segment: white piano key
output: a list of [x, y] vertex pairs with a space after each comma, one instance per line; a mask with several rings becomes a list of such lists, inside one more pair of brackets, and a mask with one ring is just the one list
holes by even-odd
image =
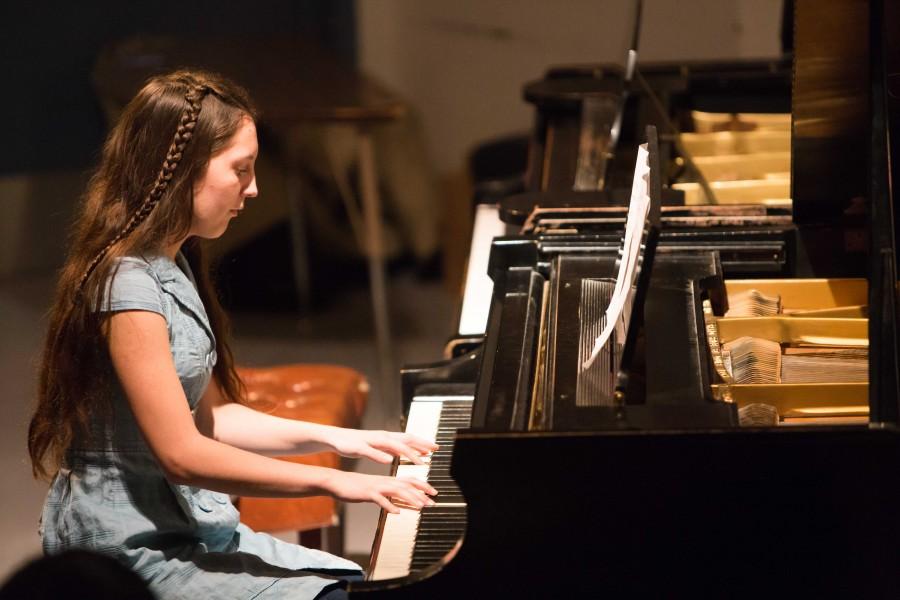
[[420, 515], [419, 511], [408, 509], [401, 509], [400, 514], [388, 514], [385, 520], [377, 562], [369, 576], [373, 580], [386, 579], [408, 575], [413, 546]]
[[406, 433], [410, 433], [426, 439], [433, 442], [436, 438], [442, 406], [442, 402], [430, 401], [422, 401], [418, 402], [414, 401], [411, 405], [407, 419]]
[[[399, 514], [386, 513], [381, 535], [379, 549], [367, 579], [377, 580], [408, 576], [421, 514], [418, 510], [402, 508]], [[444, 400], [472, 400], [472, 396], [425, 396], [414, 398], [410, 406], [405, 431], [433, 441], [437, 438]], [[397, 467], [395, 477], [410, 478], [427, 481], [431, 464], [416, 465], [403, 460]], [[435, 498], [439, 505], [443, 505], [439, 496]], [[458, 503], [453, 505], [466, 506]]]
[[418, 465], [409, 464], [405, 465], [399, 465], [395, 477], [400, 478], [408, 478], [417, 479], [423, 481], [427, 481], [430, 465]]

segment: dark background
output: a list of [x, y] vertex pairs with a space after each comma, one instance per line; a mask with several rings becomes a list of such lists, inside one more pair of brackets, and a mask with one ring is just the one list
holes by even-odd
[[203, 0], [187, 2], [131, 2], [119, 0], [88, 0], [84, 2], [3, 2], [0, 11], [0, 72], [3, 78], [0, 113], [6, 115], [0, 164], [0, 175], [68, 168], [86, 168], [95, 163], [106, 131], [105, 120], [91, 87], [91, 70], [98, 53], [105, 45], [138, 33], [161, 34], [234, 36], [236, 44], [243, 35], [294, 34], [305, 37], [313, 36], [324, 46], [349, 63], [356, 64], [355, 0], [257, 0], [251, 3], [228, 0]]

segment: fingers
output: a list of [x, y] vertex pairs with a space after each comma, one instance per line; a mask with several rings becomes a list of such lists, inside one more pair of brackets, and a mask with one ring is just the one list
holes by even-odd
[[414, 464], [421, 465], [425, 464], [421, 457], [421, 453], [400, 442], [388, 439], [383, 442], [382, 449], [392, 453], [397, 456], [404, 458]]
[[437, 495], [437, 490], [426, 482], [415, 478], [407, 477], [400, 478], [346, 473], [342, 479], [343, 483], [351, 485], [338, 491], [337, 496], [346, 501], [371, 501], [389, 513], [396, 514], [403, 508], [418, 510], [426, 506], [432, 506], [436, 504], [428, 495]]
[[424, 454], [435, 451], [439, 449], [439, 445], [431, 441], [412, 434], [404, 433], [402, 436], [401, 441], [407, 445]]
[[400, 510], [399, 507], [395, 506], [388, 498], [381, 494], [377, 493], [372, 493], [371, 500], [378, 505], [383, 509], [388, 512], [394, 514], [399, 514]]
[[404, 478], [397, 478], [397, 481], [405, 482], [423, 492], [432, 495], [437, 495], [438, 491], [433, 487], [425, 481], [419, 479], [403, 477]]
[[389, 453], [372, 446], [367, 446], [361, 451], [361, 455], [376, 462], [384, 464], [390, 464], [393, 459], [393, 455]]
[[410, 487], [405, 487], [394, 491], [391, 496], [391, 501], [396, 505], [419, 510], [425, 506], [432, 506], [436, 503], [428, 497], [425, 493], [417, 489]]
[[438, 449], [438, 445], [434, 443], [414, 435], [410, 434], [390, 432], [379, 432], [379, 438], [372, 440], [371, 445], [397, 456], [404, 458], [414, 464], [420, 465], [425, 464], [421, 457], [430, 453]]
[[426, 493], [437, 494], [436, 490], [424, 481], [412, 478], [388, 478], [386, 483], [388, 488], [382, 491], [381, 495], [387, 497], [392, 506], [397, 507], [419, 510], [425, 506], [434, 506], [435, 502]]
[[422, 451], [429, 452], [433, 451], [439, 448], [438, 444], [416, 435], [408, 433], [385, 431], [376, 432], [386, 439], [392, 440], [417, 449]]

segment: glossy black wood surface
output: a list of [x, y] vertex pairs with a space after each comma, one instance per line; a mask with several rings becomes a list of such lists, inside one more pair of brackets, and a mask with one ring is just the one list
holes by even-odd
[[350, 597], [389, 598], [746, 597], [782, 597], [789, 593], [801, 597], [896, 597], [900, 592], [900, 573], [895, 562], [900, 553], [900, 494], [896, 474], [900, 468], [897, 434], [889, 431], [807, 429], [742, 431], [503, 434], [460, 433], [456, 444], [452, 472], [468, 502], [468, 524], [462, 546], [451, 561], [404, 581], [352, 584]]

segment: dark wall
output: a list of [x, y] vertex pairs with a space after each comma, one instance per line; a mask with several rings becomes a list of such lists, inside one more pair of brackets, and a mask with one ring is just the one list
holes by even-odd
[[254, 2], [227, 0], [207, 0], [180, 2], [159, 2], [108, 0], [88, 0], [83, 2], [2, 2], [0, 9], [0, 68], [3, 83], [0, 92], [0, 109], [6, 118], [1, 147], [0, 174], [20, 173], [65, 168], [83, 168], [94, 163], [105, 132], [105, 121], [90, 84], [90, 73], [97, 54], [104, 45], [138, 33], [185, 35], [234, 35], [238, 44], [241, 36], [268, 34], [296, 34], [300, 36], [313, 36], [348, 62], [356, 63], [355, 0], [258, 0]]

